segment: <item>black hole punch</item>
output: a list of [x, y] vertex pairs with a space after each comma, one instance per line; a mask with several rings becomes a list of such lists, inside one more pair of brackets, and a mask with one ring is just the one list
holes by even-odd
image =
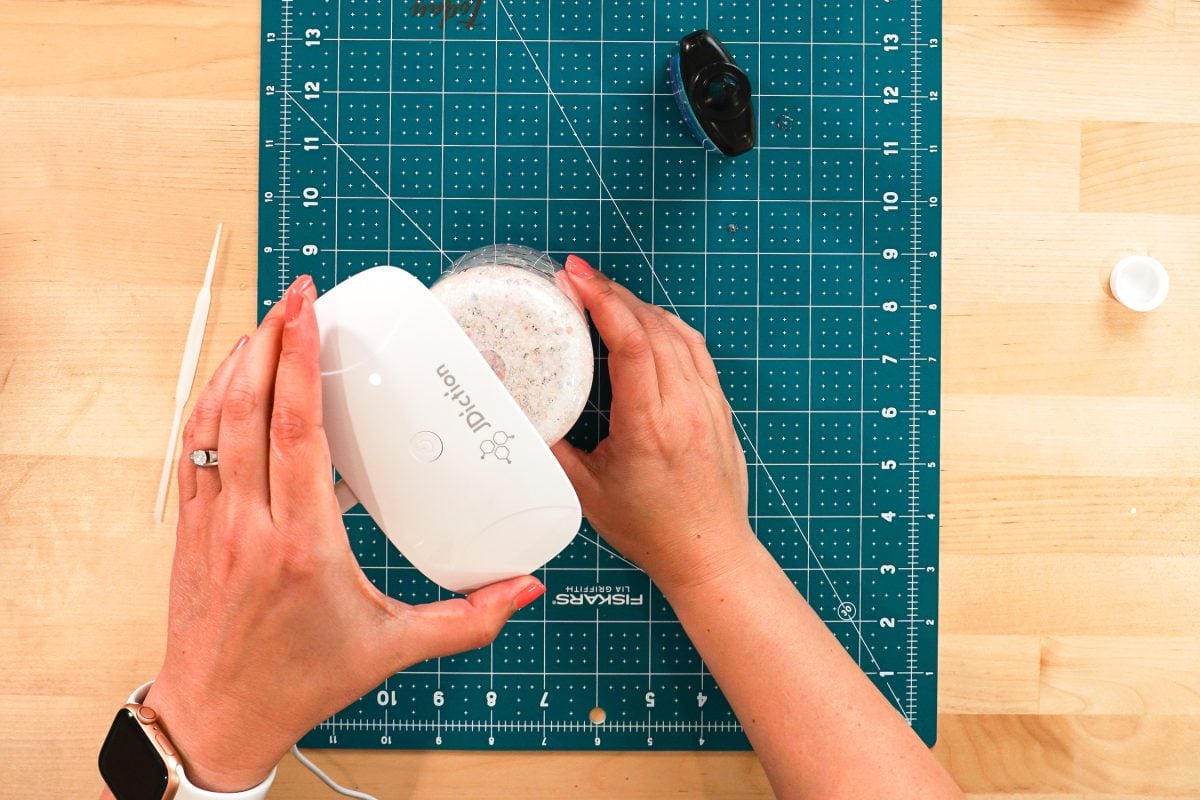
[[727, 48], [707, 30], [699, 30], [681, 39], [677, 53], [672, 55], [669, 66], [669, 79], [677, 104], [692, 135], [706, 149], [719, 151], [728, 156], [740, 155], [753, 148], [755, 141], [755, 127], [752, 100], [752, 89], [748, 76], [737, 66]]
[[739, 69], [725, 64], [710, 64], [703, 68], [694, 81], [691, 93], [697, 116], [702, 120], [722, 121], [735, 119], [742, 114], [748, 105], [750, 92], [748, 79]]

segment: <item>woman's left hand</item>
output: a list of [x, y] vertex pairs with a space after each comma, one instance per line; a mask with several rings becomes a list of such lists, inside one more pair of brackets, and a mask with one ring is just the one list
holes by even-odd
[[[415, 606], [393, 600], [375, 588], [354, 560], [332, 488], [330, 456], [322, 425], [319, 337], [313, 305], [317, 292], [308, 276], [297, 280], [251, 338], [240, 341], [205, 388], [186, 427], [179, 469], [180, 513], [171, 584], [166, 658], [145, 704], [154, 708], [175, 744], [193, 784], [215, 791], [239, 791], [260, 783], [291, 746], [313, 726], [366, 693], [390, 675], [423, 660], [480, 647], [494, 640], [508, 617], [545, 591], [534, 577], [522, 577], [489, 586], [468, 597]], [[187, 457], [195, 449], [218, 449], [219, 466], [198, 468]]]

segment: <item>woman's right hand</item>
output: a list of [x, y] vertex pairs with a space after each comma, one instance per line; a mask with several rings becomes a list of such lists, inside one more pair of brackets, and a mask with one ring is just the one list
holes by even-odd
[[615, 547], [642, 567], [658, 585], [743, 726], [778, 797], [883, 797], [961, 800], [962, 794], [910, 727], [876, 688], [755, 537], [748, 523], [746, 463], [713, 362], [701, 336], [673, 315], [647, 304], [573, 257], [567, 260], [567, 270], [606, 345], [613, 392], [610, 434], [589, 454], [561, 442], [553, 448], [576, 488], [589, 521]]
[[552, 448], [579, 494], [585, 516], [610, 544], [645, 570], [665, 592], [707, 583], [735, 569], [754, 554], [756, 541], [747, 517], [748, 491], [745, 456], [733, 426], [731, 411], [703, 336], [676, 316], [644, 302], [573, 255], [566, 262], [567, 271], [609, 352], [608, 363], [613, 393], [609, 435], [589, 454], [563, 441]]

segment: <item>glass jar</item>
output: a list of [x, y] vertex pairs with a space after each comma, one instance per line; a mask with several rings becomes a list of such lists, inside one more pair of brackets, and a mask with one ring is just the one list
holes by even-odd
[[466, 254], [436, 280], [431, 290], [454, 317], [517, 402], [547, 444], [558, 442], [573, 426], [587, 402], [593, 378], [594, 356], [591, 338], [579, 297], [563, 268], [548, 255], [523, 246], [504, 244], [483, 247]]

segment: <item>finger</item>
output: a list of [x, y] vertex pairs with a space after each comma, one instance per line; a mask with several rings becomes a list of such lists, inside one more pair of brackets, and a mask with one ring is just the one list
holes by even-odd
[[516, 611], [534, 601], [546, 591], [544, 585], [533, 576], [524, 576], [490, 585], [475, 591], [466, 597], [409, 607], [398, 618], [393, 633], [394, 648], [402, 668], [426, 659], [452, 655], [485, 646], [495, 640], [505, 623]]
[[642, 323], [650, 338], [656, 369], [659, 376], [660, 393], [664, 398], [681, 385], [695, 380], [694, 369], [686, 347], [669, 321], [670, 314], [656, 305], [645, 303], [620, 286], [622, 297]]
[[[275, 304], [245, 348], [225, 395], [221, 410], [220, 439], [222, 446], [219, 465], [222, 481], [222, 491], [264, 507], [269, 501], [268, 456], [270, 413], [287, 299]], [[303, 283], [312, 279], [303, 275], [287, 291], [292, 292]]]
[[322, 424], [321, 377], [319, 363], [320, 342], [313, 302], [317, 296], [311, 280], [303, 290], [290, 292], [285, 302], [285, 313], [278, 367], [275, 378], [269, 435], [270, 443], [268, 462], [270, 501], [273, 520], [285, 524], [297, 515], [311, 516], [314, 499], [333, 503], [330, 455]]
[[607, 282], [615, 298], [623, 304], [632, 313], [648, 335], [660, 388], [665, 384], [673, 385], [688, 379], [686, 374], [681, 371], [685, 364], [690, 368], [690, 361], [671, 324], [667, 321], [668, 313], [659, 307], [643, 301], [626, 288], [597, 273], [596, 277]]
[[565, 264], [583, 303], [609, 352], [608, 361], [614, 397], [630, 403], [635, 408], [659, 407], [661, 403], [654, 357], [647, 334], [636, 316], [618, 293], [616, 284], [594, 270], [577, 256], [570, 256]]
[[712, 357], [708, 350], [704, 336], [673, 313], [670, 318], [674, 327], [683, 341], [690, 355], [692, 363], [704, 387], [712, 416], [715, 422], [728, 424], [732, 417], [732, 408], [724, 392]]
[[181, 502], [192, 500], [201, 490], [206, 493], [219, 491], [220, 485], [218, 470], [198, 467], [191, 461], [191, 452], [200, 449], [218, 449], [218, 438], [221, 404], [242, 348], [249, 340], [249, 336], [242, 336], [228, 355], [217, 368], [197, 399], [183, 433], [183, 447], [178, 464], [177, 475]]
[[675, 314], [669, 314], [669, 320], [688, 350], [693, 365], [697, 373], [706, 384], [723, 395], [719, 377], [712, 357], [708, 350], [705, 338], [702, 334]]

